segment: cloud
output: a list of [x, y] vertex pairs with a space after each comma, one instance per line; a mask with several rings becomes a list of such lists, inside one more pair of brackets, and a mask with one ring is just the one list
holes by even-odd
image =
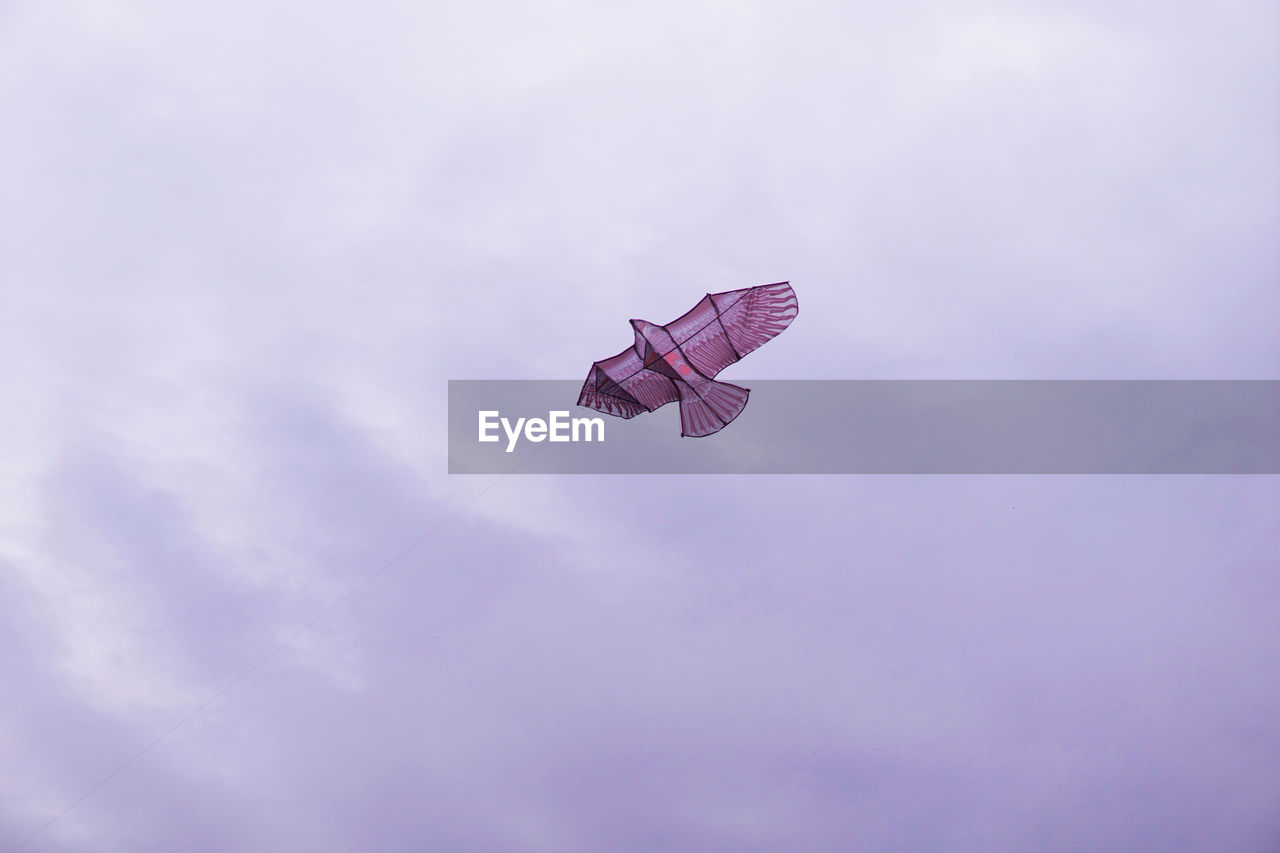
[[[9, 190], [0, 206], [0, 377], [5, 415], [0, 498], [0, 748], [5, 768], [0, 844], [11, 846], [66, 807], [491, 482], [445, 475], [445, 381], [450, 378], [572, 378], [621, 346], [627, 316], [671, 319], [698, 293], [792, 278], [804, 307], [795, 327], [751, 368], [762, 378], [1273, 377], [1275, 309], [1274, 12], [1253, 2], [1201, 11], [1139, 5], [942, 8], [695, 6], [675, 14], [637, 6], [374, 7], [99, 3], [8, 10], [0, 70], [0, 175]], [[1265, 849], [1276, 840], [1277, 691], [1263, 676], [1276, 654], [1274, 478], [563, 478], [509, 478], [496, 486], [32, 841], [30, 850], [441, 848], [485, 850], [876, 848], [983, 849]]]

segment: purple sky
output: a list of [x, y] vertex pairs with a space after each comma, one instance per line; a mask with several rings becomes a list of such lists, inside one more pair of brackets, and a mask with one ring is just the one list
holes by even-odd
[[28, 851], [505, 851], [1052, 850], [1273, 851], [1280, 848], [1280, 490], [1278, 477], [508, 477], [447, 477], [445, 394], [447, 378], [575, 378], [629, 341], [628, 317], [670, 321], [704, 294], [790, 278], [802, 305], [793, 327], [727, 378], [1280, 378], [1280, 12], [1273, 3], [784, 4], [342, 4], [75, 1], [0, 5], [0, 731], [0, 853], [45, 824], [457, 508], [461, 514], [28, 843]]

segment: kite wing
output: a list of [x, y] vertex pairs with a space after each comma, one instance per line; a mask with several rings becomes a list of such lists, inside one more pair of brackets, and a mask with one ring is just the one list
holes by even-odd
[[687, 361], [698, 371], [708, 378], [714, 378], [720, 371], [781, 333], [799, 313], [796, 295], [788, 282], [772, 284], [706, 295], [693, 309], [665, 327]]
[[616, 356], [594, 363], [578, 399], [579, 405], [624, 418], [631, 418], [640, 413], [655, 410], [661, 406], [679, 400], [679, 392], [674, 382], [662, 374], [645, 368], [634, 347], [629, 347]]

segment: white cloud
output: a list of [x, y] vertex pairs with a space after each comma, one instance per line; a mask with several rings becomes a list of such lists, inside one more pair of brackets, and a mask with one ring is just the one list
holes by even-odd
[[[103, 732], [144, 729], [214, 690], [484, 485], [444, 475], [444, 392], [447, 378], [572, 378], [630, 341], [627, 317], [670, 320], [704, 292], [791, 278], [803, 306], [795, 327], [749, 367], [756, 377], [1274, 376], [1277, 254], [1275, 14], [1261, 3], [1220, 7], [772, 6], [422, 5], [92, 3], [9, 8], [0, 55], [0, 181], [0, 404], [4, 408], [0, 543], [38, 647], [21, 649], [23, 679], [57, 681], [36, 711], [2, 702], [5, 717], [52, 739], [68, 729], [50, 709], [88, 710]], [[1046, 609], [1061, 594], [1120, 634], [1070, 577], [1040, 586], [1026, 530], [1095, 564], [1116, 541], [1138, 562], [1177, 557], [1152, 538], [1176, 533], [1165, 518], [1196, 518], [1204, 495], [1171, 487], [1171, 505], [1121, 531], [1116, 513], [1043, 488], [941, 484], [897, 494], [893, 485], [769, 482], [758, 492], [724, 481], [508, 478], [375, 585], [369, 598], [264, 673], [252, 719], [216, 716], [199, 748], [118, 791], [173, 789], [177, 801], [217, 790], [217, 804], [271, 826], [223, 771], [240, 759], [282, 785], [329, 793], [336, 778], [292, 779], [289, 762], [339, 740], [352, 773], [398, 773], [395, 747], [342, 741], [348, 731], [437, 714], [420, 760], [440, 759], [466, 780], [458, 800], [500, 787], [521, 838], [600, 838], [562, 807], [494, 781], [502, 768], [524, 781], [565, 712], [596, 748], [543, 767], [568, 790], [612, 756], [646, 792], [644, 763], [607, 745], [635, 730], [651, 747], [725, 731], [716, 714], [765, 699], [751, 687], [773, 677], [802, 704], [770, 707], [723, 736], [729, 747], [793, 732], [810, 709], [843, 756], [888, 736], [908, 769], [883, 770], [874, 802], [894, 802], [915, 784], [955, 805], [930, 772], [962, 772], [980, 745], [1000, 746], [983, 713], [1009, 683], [957, 655], [985, 650], [962, 613], [944, 610], [935, 634], [897, 624], [913, 568], [1041, 653], [1076, 663], [1094, 658], [998, 608], [1000, 579]], [[1264, 491], [1242, 486], [1221, 517], [1191, 528], [1196, 551], [1180, 586], [1145, 610], [1133, 576], [1098, 588], [1126, 599], [1152, 631], [1194, 624], [1219, 655], [1259, 660], [1268, 635], [1218, 627], [1205, 600], [1252, 621], [1259, 583], [1253, 546], [1267, 541]], [[55, 809], [103, 774], [48, 751], [22, 753], [38, 784], [11, 800]], [[1032, 793], [1044, 812], [1116, 767], [1089, 754]], [[1171, 697], [1191, 698], [1203, 670], [1179, 678], [1143, 657], [1159, 650], [1118, 646]], [[883, 694], [844, 718], [856, 692], [829, 688], [838, 664], [850, 662]], [[1245, 719], [1274, 700], [1233, 683], [1236, 706], [1204, 705], [1204, 719]], [[1219, 549], [1237, 548], [1240, 601], [1205, 573]], [[315, 818], [338, 838], [362, 838], [363, 818], [338, 808]], [[745, 818], [736, 797], [701, 799], [730, 836]], [[933, 766], [905, 756], [947, 747], [939, 715], [967, 737]], [[466, 751], [489, 749], [487, 724], [507, 739], [514, 765], [493, 752], [473, 767]], [[1003, 488], [1028, 498], [1016, 522], [993, 518]], [[818, 789], [839, 791], [848, 769], [807, 767]], [[855, 639], [881, 643], [845, 661], [820, 644]], [[733, 761], [702, 755], [703, 780], [737, 775]], [[771, 525], [773, 506], [785, 521], [810, 518], [804, 539]], [[110, 819], [106, 808], [81, 812], [85, 839]], [[1056, 755], [1030, 723], [1026, 755]], [[315, 706], [312, 729], [290, 716], [303, 697]], [[944, 570], [947, 547], [979, 590]], [[611, 802], [598, 819], [644, 822]], [[966, 826], [999, 841], [996, 815]], [[968, 540], [952, 518], [967, 519], [989, 539]], [[806, 781], [788, 796], [823, 806]], [[421, 667], [386, 636], [417, 644]], [[1027, 564], [1002, 563], [1001, 536]], [[527, 727], [503, 696], [536, 712]], [[1219, 755], [1215, 780], [1241, 764]], [[1006, 766], [986, 778], [1024, 779]], [[707, 519], [733, 529], [723, 543]]]

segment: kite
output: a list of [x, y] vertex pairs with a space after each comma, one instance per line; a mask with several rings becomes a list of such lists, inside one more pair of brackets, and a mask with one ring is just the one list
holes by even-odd
[[749, 389], [715, 379], [716, 374], [784, 331], [799, 312], [796, 296], [788, 281], [707, 295], [686, 314], [666, 325], [631, 319], [636, 342], [616, 356], [594, 362], [580, 394], [578, 405], [628, 419], [644, 412], [651, 412], [670, 402], [679, 401], [683, 437], [702, 437], [716, 433], [739, 415], [747, 403]]

